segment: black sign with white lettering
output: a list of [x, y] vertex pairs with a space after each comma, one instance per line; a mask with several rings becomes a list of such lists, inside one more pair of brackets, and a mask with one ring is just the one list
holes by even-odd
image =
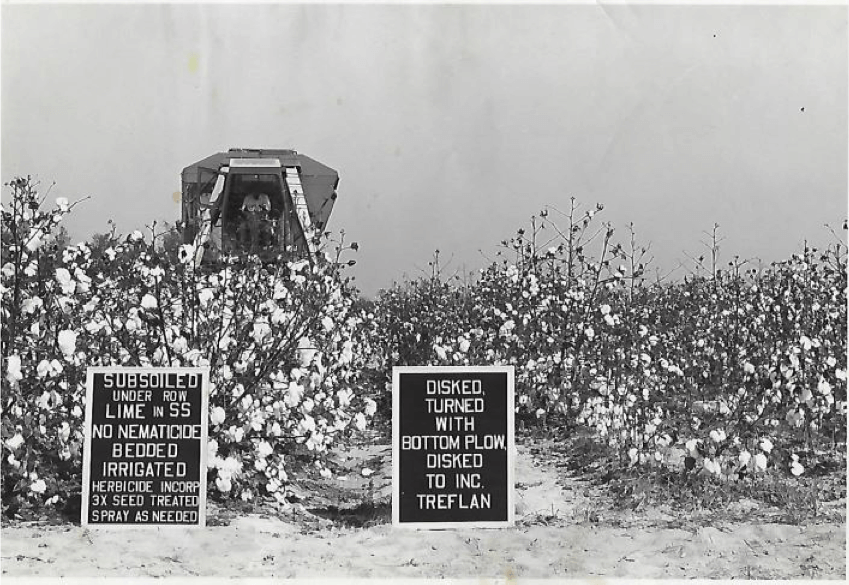
[[513, 448], [514, 442], [513, 367], [402, 367], [394, 369], [393, 423], [393, 520], [395, 524], [424, 528], [441, 528], [465, 526], [496, 527], [513, 525]]
[[208, 370], [196, 368], [89, 368], [87, 382], [86, 429], [83, 476], [82, 524], [89, 526], [174, 525], [205, 526]]

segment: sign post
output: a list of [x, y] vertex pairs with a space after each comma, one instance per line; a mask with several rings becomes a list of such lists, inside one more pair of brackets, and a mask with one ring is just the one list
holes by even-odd
[[207, 426], [209, 372], [203, 368], [102, 368], [88, 368], [81, 522], [83, 526], [205, 526]]
[[392, 509], [394, 525], [425, 529], [469, 527], [495, 528], [512, 526], [514, 522], [514, 371], [512, 367], [397, 367], [393, 369], [393, 490]]

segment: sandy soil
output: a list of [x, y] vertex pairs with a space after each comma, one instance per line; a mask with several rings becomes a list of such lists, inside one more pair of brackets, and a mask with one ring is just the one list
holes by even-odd
[[[85, 530], [76, 525], [21, 524], [2, 528], [2, 574], [4, 582], [27, 577], [130, 577], [193, 576], [255, 578], [493, 578], [509, 582], [514, 578], [618, 578], [831, 579], [846, 578], [846, 522], [793, 525], [768, 522], [694, 522], [657, 509], [626, 513], [616, 512], [596, 489], [533, 456], [527, 448], [519, 446], [517, 461], [517, 525], [513, 529], [425, 531], [392, 528], [387, 522], [391, 469], [388, 445], [371, 445], [349, 451], [338, 461], [345, 493], [372, 498], [379, 503], [374, 520], [361, 527], [327, 519], [328, 508], [344, 503], [341, 495], [325, 492], [321, 497], [309, 497], [312, 485], [303, 483], [304, 504], [313, 514], [298, 506], [286, 513], [238, 515], [212, 507], [210, 516], [216, 524], [205, 529], [173, 529]], [[365, 463], [376, 470], [370, 488], [359, 472]], [[746, 502], [740, 504], [745, 517]]]

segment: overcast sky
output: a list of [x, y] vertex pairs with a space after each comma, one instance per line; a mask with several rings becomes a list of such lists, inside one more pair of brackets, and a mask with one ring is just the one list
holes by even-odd
[[329, 225], [359, 242], [357, 284], [368, 295], [406, 274], [417, 276], [438, 247], [455, 268], [479, 269], [498, 245], [547, 204], [566, 208], [570, 195], [587, 204], [605, 203], [604, 216], [621, 230], [632, 220], [642, 241], [651, 241], [658, 266], [672, 269], [685, 255], [701, 253], [700, 238], [716, 221], [724, 234], [723, 253], [774, 260], [798, 250], [803, 239], [826, 242], [825, 222], [840, 227], [847, 211], [847, 7], [554, 5], [550, 6], [260, 5], [18, 5], [2, 5], [2, 180], [31, 173], [45, 185], [56, 183], [50, 196], [90, 197], [67, 223], [76, 239], [105, 230], [111, 217], [125, 233], [158, 219], [179, 219], [179, 173], [184, 166], [229, 147], [293, 148], [339, 171], [339, 198]]

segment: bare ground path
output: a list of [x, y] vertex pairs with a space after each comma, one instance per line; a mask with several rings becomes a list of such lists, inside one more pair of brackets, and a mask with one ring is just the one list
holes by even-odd
[[[387, 525], [390, 466], [388, 444], [357, 447], [338, 458], [337, 491], [328, 490], [315, 497], [315, 484], [303, 482], [304, 504], [311, 512], [240, 515], [214, 508], [209, 512], [214, 524], [203, 530], [171, 529], [85, 530], [77, 525], [19, 524], [2, 528], [2, 580], [34, 576], [56, 578], [186, 576], [257, 578], [474, 578], [579, 578], [583, 577], [650, 578], [836, 579], [845, 577], [846, 531], [844, 522], [792, 525], [761, 521], [701, 522], [684, 521], [668, 511], [654, 509], [626, 513], [613, 510], [603, 494], [584, 481], [570, 476], [544, 456], [544, 446], [519, 446], [517, 460], [517, 526], [511, 529], [485, 530], [412, 531]], [[345, 506], [351, 507], [351, 495], [372, 500], [372, 519], [360, 517], [356, 526], [343, 515]], [[365, 465], [375, 470], [370, 483], [359, 473]]]

